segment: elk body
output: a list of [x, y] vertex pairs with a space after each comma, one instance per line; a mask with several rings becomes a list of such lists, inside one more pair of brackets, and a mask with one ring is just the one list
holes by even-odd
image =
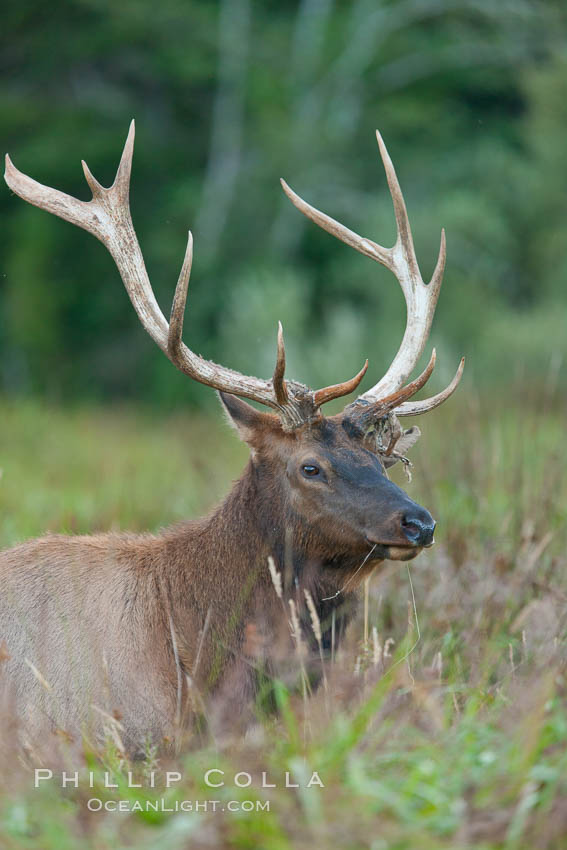
[[[82, 163], [94, 199], [85, 203], [38, 183], [18, 171], [7, 157], [6, 181], [18, 196], [91, 232], [104, 243], [112, 255], [142, 325], [170, 360], [185, 374], [218, 390], [228, 417], [250, 449], [249, 464], [223, 503], [206, 518], [184, 523], [154, 535], [109, 534], [83, 537], [45, 536], [0, 553], [0, 642], [9, 657], [2, 666], [2, 687], [32, 738], [57, 729], [100, 737], [110, 718], [119, 716], [122, 740], [131, 753], [140, 752], [148, 738], [157, 743], [176, 735], [186, 719], [186, 706], [216, 693], [228, 716], [240, 716], [254, 693], [258, 666], [268, 669], [289, 650], [288, 600], [293, 598], [301, 619], [306, 622], [305, 590], [311, 594], [322, 624], [324, 648], [340, 638], [354, 606], [357, 585], [384, 559], [408, 560], [433, 543], [434, 522], [430, 514], [387, 478], [386, 469], [401, 459], [419, 436], [418, 428], [402, 430], [398, 417], [418, 415], [442, 403], [457, 388], [464, 362], [446, 390], [424, 401], [410, 400], [429, 378], [435, 362], [435, 351], [422, 375], [406, 384], [425, 346], [440, 289], [445, 259], [444, 236], [431, 284], [422, 283], [402, 194], [391, 162], [379, 134], [378, 141], [394, 205], [398, 234], [394, 248], [387, 249], [359, 236], [304, 202], [282, 181], [284, 191], [301, 211], [338, 238], [394, 271], [407, 301], [407, 325], [402, 344], [385, 377], [335, 416], [323, 417], [321, 405], [356, 390], [368, 364], [351, 380], [315, 391], [285, 377], [285, 349], [280, 325], [275, 370], [271, 381], [245, 376], [197, 356], [180, 340], [192, 257], [191, 233], [168, 324], [155, 299], [130, 217], [129, 186], [134, 136], [132, 124], [113, 187], [104, 189]], [[267, 567], [271, 557], [283, 587], [280, 598]], [[267, 405], [272, 412], [260, 412], [241, 397]]]

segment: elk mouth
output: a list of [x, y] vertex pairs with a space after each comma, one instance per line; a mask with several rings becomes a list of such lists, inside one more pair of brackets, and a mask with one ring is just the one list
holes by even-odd
[[433, 542], [424, 546], [411, 544], [386, 543], [373, 540], [367, 536], [366, 539], [368, 544], [373, 547], [372, 552], [372, 558], [378, 560], [407, 561], [414, 559], [424, 548], [429, 548], [435, 544]]
[[408, 561], [413, 559], [422, 551], [423, 547], [421, 546], [407, 546], [395, 546], [387, 547], [387, 553], [386, 557], [388, 560], [399, 561]]

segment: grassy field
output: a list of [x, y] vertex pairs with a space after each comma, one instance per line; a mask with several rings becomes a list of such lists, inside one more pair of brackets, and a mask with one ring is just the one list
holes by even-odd
[[[309, 697], [278, 685], [279, 715], [258, 713], [258, 723], [244, 739], [214, 741], [205, 726], [186, 753], [164, 764], [151, 752], [144, 767], [129, 765], [111, 744], [104, 753], [85, 755], [96, 787], [64, 790], [49, 782], [34, 790], [29, 762], [2, 741], [0, 772], [0, 848], [12, 850], [105, 850], [125, 848], [370, 848], [374, 850], [463, 848], [565, 848], [567, 840], [567, 683], [565, 678], [567, 575], [566, 535], [567, 491], [564, 406], [538, 390], [481, 399], [469, 390], [421, 423], [424, 436], [414, 451], [413, 483], [395, 478], [439, 520], [436, 546], [409, 565], [389, 564], [370, 580], [360, 614], [335, 662], [326, 661], [328, 685]], [[0, 420], [0, 544], [4, 547], [47, 530], [74, 533], [108, 529], [152, 529], [203, 512], [224, 494], [244, 463], [246, 452], [219, 416], [213, 421], [185, 413], [163, 419], [146, 411], [86, 409], [66, 411], [25, 403], [4, 403]], [[220, 800], [218, 811], [88, 812], [88, 798], [130, 801], [164, 798], [173, 810], [178, 801]], [[167, 790], [127, 788], [127, 770], [137, 776], [152, 769], [181, 771], [184, 778]], [[317, 771], [325, 787], [283, 788], [286, 770], [299, 784]], [[210, 767], [226, 770], [226, 786], [207, 788], [202, 775]], [[270, 803], [270, 810], [228, 811], [229, 801]], [[252, 774], [251, 787], [238, 788], [231, 779], [240, 770]], [[105, 770], [119, 789], [103, 788]], [[277, 788], [261, 788], [262, 771]]]

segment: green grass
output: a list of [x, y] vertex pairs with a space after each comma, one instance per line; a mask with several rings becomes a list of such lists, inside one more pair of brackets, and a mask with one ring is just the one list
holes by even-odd
[[[106, 850], [111, 848], [306, 847], [442, 850], [449, 848], [564, 848], [567, 828], [567, 698], [565, 672], [567, 577], [565, 546], [567, 490], [563, 413], [539, 395], [476, 399], [471, 391], [420, 422], [424, 435], [414, 452], [413, 483], [404, 485], [402, 472], [395, 478], [438, 517], [437, 545], [407, 567], [390, 563], [369, 583], [367, 640], [361, 613], [334, 665], [327, 662], [328, 687], [307, 698], [277, 683], [278, 715], [258, 713], [258, 723], [245, 738], [214, 742], [204, 727], [187, 751], [172, 761], [131, 766], [112, 747], [87, 759], [95, 774], [95, 788], [65, 789], [48, 784], [35, 791], [29, 767], [4, 741], [0, 771], [0, 848], [12, 850]], [[224, 423], [184, 413], [165, 419], [136, 410], [50, 409], [32, 403], [3, 405], [0, 426], [0, 543], [4, 546], [45, 531], [82, 532], [113, 528], [152, 529], [207, 510], [228, 488], [243, 464], [247, 453]], [[165, 797], [166, 802], [220, 800], [225, 812], [87, 813], [88, 797], [133, 801]], [[183, 780], [168, 790], [126, 788], [127, 770], [147, 771], [152, 767], [182, 771]], [[285, 789], [285, 771], [305, 779], [316, 769], [326, 787]], [[227, 812], [228, 800], [269, 800], [271, 811]], [[208, 789], [202, 775], [211, 766], [225, 769], [228, 786]], [[238, 770], [252, 773], [252, 786], [238, 789], [230, 779]], [[104, 770], [113, 776], [119, 790], [102, 788]], [[261, 789], [262, 770], [280, 787]], [[388, 657], [378, 657], [389, 637], [395, 641]], [[415, 591], [414, 611], [408, 575]]]
[[146, 412], [125, 409], [115, 410], [88, 409], [62, 410], [40, 407], [31, 403], [3, 404], [0, 425], [0, 466], [2, 473], [0, 492], [0, 545], [5, 547], [21, 539], [47, 532], [82, 533], [115, 529], [155, 530], [166, 524], [201, 513], [221, 498], [242, 468], [246, 454], [219, 413], [215, 422], [188, 413], [163, 420]]

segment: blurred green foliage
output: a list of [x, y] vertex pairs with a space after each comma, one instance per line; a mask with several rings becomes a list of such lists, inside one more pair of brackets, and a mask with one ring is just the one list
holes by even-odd
[[[567, 10], [561, 0], [312, 0], [253, 4], [248, 0], [163, 0], [158, 4], [143, 0], [58, 0], [29, 0], [8, 6], [3, 15], [0, 115], [4, 145], [20, 168], [41, 181], [87, 199], [79, 162], [83, 156], [101, 182], [111, 182], [131, 117], [137, 117], [137, 136], [132, 187], [132, 213], [158, 299], [167, 314], [189, 226], [194, 231], [196, 250], [185, 334], [199, 353], [262, 377], [272, 373], [277, 319], [285, 323], [290, 374], [313, 385], [347, 378], [369, 356], [371, 378], [386, 368], [402, 336], [404, 313], [401, 294], [390, 274], [318, 230], [293, 209], [277, 185], [281, 174], [307, 199], [356, 230], [388, 245], [394, 238], [393, 213], [372, 133], [377, 126], [384, 134], [405, 192], [424, 277], [432, 273], [442, 224], [448, 232], [448, 265], [433, 336], [441, 354], [438, 381], [448, 378], [462, 352], [469, 355], [469, 380], [495, 382], [560, 377], [566, 337], [567, 171], [564, 130], [567, 120]], [[92, 237], [24, 204], [5, 189], [1, 194], [0, 386], [7, 394], [40, 393], [54, 399], [135, 397], [168, 406], [184, 401], [210, 403], [213, 393], [180, 377], [141, 330], [109, 255]]]

